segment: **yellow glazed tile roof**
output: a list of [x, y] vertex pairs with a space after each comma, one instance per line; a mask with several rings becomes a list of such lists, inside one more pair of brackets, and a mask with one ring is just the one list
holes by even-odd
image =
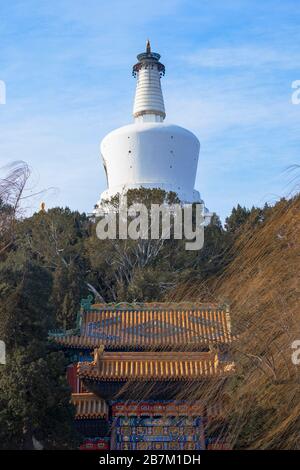
[[199, 306], [184, 304], [146, 304], [141, 308], [133, 309], [105, 307], [105, 303], [92, 306], [91, 310], [83, 313], [80, 335], [58, 335], [53, 338], [57, 343], [68, 347], [93, 349], [101, 344], [108, 348], [118, 349], [123, 348], [141, 348], [190, 345], [196, 344], [207, 345], [214, 343], [230, 343], [232, 339], [229, 313], [225, 309], [215, 306]]
[[81, 419], [103, 418], [108, 416], [108, 406], [105, 401], [101, 399], [92, 393], [72, 393], [72, 402], [76, 408], [76, 412], [75, 419]]
[[170, 380], [200, 380], [213, 377], [224, 377], [234, 372], [234, 367], [233, 363], [229, 363], [219, 362], [217, 355], [210, 353], [186, 352], [105, 352], [99, 354], [93, 362], [82, 362], [78, 363], [78, 374], [80, 378], [86, 378], [99, 381], [153, 380], [157, 381]]

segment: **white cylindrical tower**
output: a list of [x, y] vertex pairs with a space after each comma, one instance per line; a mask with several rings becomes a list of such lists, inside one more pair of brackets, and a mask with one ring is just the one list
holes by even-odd
[[145, 53], [142, 53], [137, 56], [139, 62], [133, 67], [133, 74], [137, 79], [136, 93], [134, 102], [133, 115], [138, 121], [162, 121], [166, 117], [160, 79], [165, 72], [165, 66], [159, 62], [160, 56], [159, 54], [151, 52], [151, 47], [148, 39]]
[[177, 193], [180, 200], [188, 203], [201, 201], [200, 194], [194, 187], [197, 168], [200, 144], [196, 136], [184, 128], [163, 122], [166, 115], [161, 86], [161, 78], [165, 73], [165, 67], [160, 62], [160, 55], [151, 51], [149, 40], [145, 52], [137, 55], [138, 63], [133, 66], [133, 74], [137, 81], [136, 91], [133, 110], [134, 123], [112, 131], [101, 141], [101, 153], [107, 178], [108, 189], [102, 193], [98, 206], [100, 206], [102, 201], [109, 199], [118, 193], [123, 194], [130, 189], [143, 188], [159, 188]]

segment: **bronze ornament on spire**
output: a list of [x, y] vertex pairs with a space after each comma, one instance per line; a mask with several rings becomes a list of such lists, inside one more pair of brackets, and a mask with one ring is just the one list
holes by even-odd
[[146, 50], [147, 54], [151, 54], [151, 48], [150, 41], [148, 38], [146, 45]]

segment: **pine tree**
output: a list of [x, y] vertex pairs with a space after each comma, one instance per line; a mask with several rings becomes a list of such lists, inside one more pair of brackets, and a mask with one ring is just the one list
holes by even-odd
[[90, 224], [85, 215], [74, 212], [67, 208], [53, 208], [46, 212], [39, 212], [18, 225], [18, 250], [23, 251], [32, 259], [36, 260], [40, 265], [44, 266], [53, 277], [53, 288], [51, 296], [51, 303], [55, 312], [56, 327], [68, 328], [73, 326], [78, 311], [80, 307], [80, 299], [89, 293], [86, 281], [88, 266], [88, 259], [85, 254], [84, 241], [88, 234]]
[[250, 215], [250, 210], [243, 207], [239, 204], [238, 203], [237, 207], [232, 209], [232, 212], [230, 216], [226, 218], [225, 222], [225, 226], [226, 230], [230, 233], [234, 233], [238, 231], [242, 225], [246, 222]]
[[29, 449], [34, 447], [33, 443], [35, 439], [42, 443], [45, 448], [60, 448], [73, 447], [76, 443], [75, 434], [73, 428], [74, 409], [70, 403], [70, 393], [65, 376], [65, 369], [66, 363], [62, 353], [49, 350], [47, 339], [48, 331], [53, 321], [53, 311], [49, 304], [52, 285], [52, 281], [48, 271], [35, 262], [26, 260], [18, 264], [12, 254], [1, 268], [0, 300], [0, 337], [5, 341], [7, 350], [7, 358], [6, 365], [0, 367], [0, 448]]

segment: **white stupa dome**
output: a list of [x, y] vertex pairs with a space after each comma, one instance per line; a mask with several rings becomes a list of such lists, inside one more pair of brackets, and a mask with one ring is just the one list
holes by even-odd
[[175, 192], [183, 203], [200, 202], [200, 194], [194, 187], [199, 155], [200, 144], [196, 136], [191, 132], [177, 125], [165, 123], [165, 109], [160, 80], [166, 69], [159, 61], [160, 55], [152, 52], [148, 40], [146, 52], [138, 55], [138, 62], [133, 68], [133, 75], [137, 77], [137, 86], [133, 111], [135, 122], [112, 131], [101, 141], [101, 153], [107, 178], [108, 189], [102, 193], [98, 205], [103, 201], [109, 199], [118, 193], [123, 194], [130, 189], [135, 189], [140, 187], [151, 188], [158, 188]]

